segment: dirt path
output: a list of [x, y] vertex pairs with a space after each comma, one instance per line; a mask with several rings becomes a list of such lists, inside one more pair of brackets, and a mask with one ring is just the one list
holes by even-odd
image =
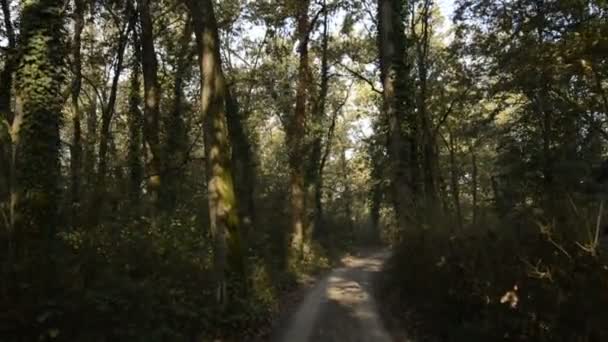
[[333, 271], [315, 286], [308, 294], [298, 309], [291, 318], [287, 327], [279, 333], [276, 342], [306, 342], [310, 341], [321, 342], [331, 341], [350, 342], [365, 341], [390, 342], [391, 338], [384, 328], [377, 312], [376, 304], [372, 295], [372, 281], [375, 274], [380, 271], [384, 261], [388, 256], [389, 252], [378, 252], [374, 253], [363, 253], [358, 256], [350, 256], [343, 259], [344, 266]]

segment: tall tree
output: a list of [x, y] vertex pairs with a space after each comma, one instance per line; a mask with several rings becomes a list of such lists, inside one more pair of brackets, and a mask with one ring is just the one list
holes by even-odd
[[140, 36], [142, 59], [142, 70], [144, 85], [144, 138], [150, 151], [150, 159], [147, 168], [147, 188], [153, 209], [160, 204], [159, 192], [161, 187], [161, 150], [159, 134], [160, 105], [161, 95], [161, 90], [158, 78], [158, 63], [155, 50], [153, 24], [150, 10], [151, 0], [139, 0], [138, 6], [141, 29], [141, 38]]
[[[411, 30], [412, 38], [415, 42], [416, 52], [416, 62], [418, 74], [418, 83], [416, 107], [421, 125], [421, 139], [418, 144], [422, 149], [422, 167], [426, 214], [427, 220], [437, 216], [437, 211], [440, 207], [438, 201], [437, 172], [436, 167], [438, 163], [436, 152], [436, 138], [434, 132], [432, 116], [428, 106], [429, 89], [428, 88], [430, 47], [432, 35], [431, 19], [433, 6], [433, 0], [423, 0], [421, 4], [421, 9], [418, 15], [418, 20], [411, 20], [412, 24]], [[418, 28], [416, 23], [419, 23]]]
[[210, 225], [214, 241], [214, 253], [217, 294], [218, 301], [223, 304], [227, 302], [226, 273], [230, 271], [242, 276], [244, 272], [243, 248], [238, 213], [238, 205], [233, 180], [233, 174], [230, 156], [230, 144], [226, 118], [227, 114], [226, 107], [227, 86], [222, 68], [220, 52], [220, 42], [214, 8], [211, 0], [188, 0], [187, 4], [190, 10], [194, 26], [201, 77], [201, 109], [204, 122], [204, 139]]
[[[323, 188], [323, 171], [321, 167], [322, 159], [323, 140], [326, 111], [330, 77], [329, 70], [329, 16], [327, 2], [328, 1], [324, 0], [322, 9], [323, 13], [323, 29], [321, 47], [321, 61], [320, 84], [318, 96], [314, 103], [312, 123], [312, 143], [311, 154], [309, 164], [309, 177], [312, 188], [312, 196], [314, 201], [313, 216], [313, 233], [317, 235], [323, 231], [323, 208], [322, 204]], [[330, 130], [335, 126], [333, 120]], [[327, 140], [325, 144], [331, 144]]]
[[12, 130], [14, 145], [13, 151], [14, 179], [11, 214], [14, 231], [17, 237], [17, 246], [21, 254], [26, 252], [25, 237], [30, 241], [49, 241], [55, 234], [58, 222], [59, 186], [60, 177], [59, 154], [60, 144], [59, 129], [62, 119], [63, 96], [60, 91], [64, 80], [65, 54], [64, 33], [63, 1], [51, 0], [25, 1], [21, 17], [20, 38], [21, 42], [15, 86], [18, 104]]
[[2, 11], [4, 30], [6, 32], [7, 48], [5, 52], [4, 65], [0, 73], [0, 115], [7, 120], [12, 121], [11, 104], [11, 94], [13, 82], [13, 74], [15, 67], [15, 50], [17, 42], [16, 34], [13, 25], [10, 4], [9, 0], [1, 0], [0, 4]]
[[72, 226], [76, 227], [80, 225], [80, 221], [81, 185], [82, 157], [82, 138], [80, 98], [80, 94], [82, 86], [82, 74], [81, 37], [85, 22], [84, 21], [85, 4], [84, 0], [75, 0], [74, 7], [74, 30], [72, 42], [72, 59], [71, 63], [73, 76], [71, 88], [71, 103], [72, 115], [73, 137], [71, 148], [71, 178]]
[[4, 65], [0, 72], [0, 171], [0, 204], [9, 198], [9, 194], [11, 187], [11, 178], [10, 174], [11, 164], [10, 152], [11, 148], [10, 127], [13, 121], [12, 102], [13, 76], [16, 66], [16, 49], [17, 39], [12, 20], [10, 5], [9, 0], [1, 0], [0, 5], [1, 5], [4, 27], [6, 34], [6, 39], [8, 43], [4, 58]]
[[[99, 215], [104, 209], [104, 205], [106, 198], [106, 181], [108, 170], [108, 153], [111, 137], [111, 133], [110, 129], [115, 112], [120, 77], [124, 68], [124, 56], [128, 41], [129, 35], [134, 28], [137, 17], [135, 13], [132, 0], [126, 2], [124, 9], [125, 19], [122, 23], [116, 22], [118, 30], [118, 36], [115, 55], [116, 55], [113, 67], [113, 74], [109, 94], [103, 104], [101, 122], [101, 129], [99, 136], [98, 164], [96, 185], [91, 208], [88, 209], [93, 222], [98, 221]], [[90, 112], [89, 118], [93, 121], [93, 114], [96, 112]], [[90, 122], [91, 129], [94, 123]]]
[[184, 122], [184, 83], [192, 61], [192, 50], [191, 45], [193, 29], [191, 19], [187, 17], [180, 39], [176, 59], [177, 64], [173, 81], [173, 108], [166, 120], [167, 134], [166, 151], [165, 155], [166, 159], [166, 171], [162, 186], [163, 207], [169, 212], [175, 207], [179, 190], [179, 185], [183, 175], [184, 162], [186, 161], [188, 149], [188, 140], [186, 128]]
[[460, 193], [460, 169], [458, 165], [457, 166], [456, 153], [457, 144], [453, 133], [450, 130], [449, 135], [449, 139], [445, 141], [446, 144], [449, 151], [450, 173], [450, 184], [452, 195], [453, 204], [456, 216], [456, 224], [459, 229], [463, 229], [463, 218], [461, 206]]
[[255, 201], [254, 197], [256, 177], [252, 147], [243, 123], [243, 114], [239, 107], [239, 103], [227, 86], [226, 91], [226, 111], [228, 132], [232, 146], [231, 158], [234, 177], [239, 206], [239, 213], [242, 230], [245, 234], [251, 234], [255, 225], [256, 220], [255, 211]]
[[405, 13], [402, 0], [378, 0], [378, 38], [384, 106], [383, 111], [387, 118], [389, 129], [389, 153], [394, 206], [400, 228], [406, 229], [411, 218], [414, 192], [412, 188], [413, 180], [413, 171], [417, 166], [414, 159], [416, 150], [413, 144], [413, 119], [407, 114], [411, 111], [410, 88], [408, 84], [409, 74], [406, 58], [407, 42], [404, 32]]
[[290, 199], [291, 221], [291, 249], [292, 257], [298, 259], [302, 257], [303, 253], [305, 233], [307, 226], [305, 175], [305, 162], [304, 158], [306, 149], [305, 139], [307, 118], [308, 101], [311, 78], [309, 55], [309, 40], [311, 31], [308, 12], [310, 4], [309, 0], [295, 1], [297, 26], [296, 31], [298, 42], [299, 63], [296, 90], [296, 100], [294, 112], [289, 121], [286, 133], [289, 157], [290, 175]]
[[141, 214], [141, 186], [144, 176], [144, 168], [142, 164], [142, 137], [143, 117], [140, 109], [141, 103], [141, 99], [140, 90], [141, 86], [140, 81], [140, 56], [138, 47], [139, 45], [137, 35], [133, 35], [133, 41], [134, 51], [131, 62], [131, 67], [129, 95], [129, 107], [127, 123], [129, 132], [127, 159], [129, 171], [129, 177], [128, 181], [129, 187], [129, 195], [131, 210], [134, 214], [133, 216], [136, 217]]

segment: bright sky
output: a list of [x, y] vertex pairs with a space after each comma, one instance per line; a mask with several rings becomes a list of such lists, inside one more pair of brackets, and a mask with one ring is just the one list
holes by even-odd
[[449, 23], [451, 20], [454, 9], [455, 4], [455, 0], [437, 0], [438, 4], [441, 9], [442, 14], [447, 18]]

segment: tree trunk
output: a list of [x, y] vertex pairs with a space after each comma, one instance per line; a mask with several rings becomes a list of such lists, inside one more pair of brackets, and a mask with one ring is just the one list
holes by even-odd
[[13, 27], [11, 13], [8, 0], [1, 0], [0, 4], [2, 8], [6, 38], [8, 42], [6, 53], [4, 66], [0, 72], [0, 204], [6, 201], [10, 198], [11, 184], [11, 179], [10, 175], [11, 165], [11, 148], [10, 129], [13, 119], [13, 114], [11, 106], [12, 98], [11, 94], [13, 86], [13, 75], [16, 65], [15, 61], [16, 55], [16, 36]]
[[72, 44], [72, 68], [73, 76], [71, 90], [71, 101], [72, 113], [73, 137], [71, 149], [71, 198], [72, 202], [71, 211], [71, 220], [73, 228], [79, 227], [81, 223], [80, 219], [81, 187], [82, 155], [81, 112], [79, 100], [81, 90], [82, 78], [81, 45], [81, 35], [84, 28], [84, 17], [85, 5], [84, 0], [75, 0], [74, 17], [74, 34]]
[[[144, 176], [144, 169], [142, 163], [142, 133], [143, 121], [142, 114], [139, 108], [141, 104], [140, 87], [140, 54], [135, 53], [132, 58], [132, 63], [130, 79], [129, 109], [128, 118], [128, 127], [129, 131], [128, 150], [127, 158], [129, 167], [129, 194], [130, 210], [133, 214], [133, 218], [141, 215], [141, 186]], [[134, 37], [134, 46], [138, 47], [137, 39], [138, 38]]]
[[335, 132], [337, 117], [344, 105], [348, 99], [348, 94], [347, 96], [339, 107], [335, 109], [331, 117], [330, 125], [325, 142], [325, 149], [319, 163], [318, 169], [318, 173], [315, 186], [315, 205], [316, 215], [315, 219], [319, 221], [315, 223], [316, 229], [312, 232], [316, 234], [316, 237], [322, 239], [327, 237], [328, 233], [324, 224], [324, 212], [322, 204], [324, 181], [324, 172], [326, 164], [332, 149]]
[[493, 196], [494, 208], [500, 215], [504, 214], [504, 206], [501, 199], [500, 192], [499, 194], [498, 182], [495, 176], [491, 176], [490, 181], [491, 181], [491, 185]]
[[65, 53], [62, 1], [49, 1], [29, 2], [24, 3], [21, 19], [20, 40], [24, 53], [19, 57], [15, 86], [17, 101], [17, 109], [12, 129], [13, 143], [13, 175], [14, 179], [11, 206], [13, 228], [17, 238], [17, 248], [23, 257], [28, 251], [27, 245], [46, 242], [49, 247], [57, 230], [60, 196], [59, 180], [61, 175], [59, 160], [60, 134], [59, 129], [63, 104], [61, 90], [64, 77], [63, 72]]
[[[329, 59], [328, 55], [329, 33], [328, 11], [326, 1], [323, 1], [323, 10], [324, 14], [322, 43], [321, 62], [321, 81], [318, 98], [315, 104], [313, 122], [313, 143], [310, 164], [310, 173], [309, 178], [313, 186], [312, 195], [314, 201], [312, 233], [317, 236], [323, 236], [324, 232], [323, 221], [323, 208], [322, 204], [323, 190], [323, 170], [321, 166], [323, 135], [323, 127], [326, 111], [327, 96], [329, 91]], [[335, 126], [335, 120], [333, 120], [329, 130], [333, 130]], [[333, 132], [327, 135], [333, 135]], [[329, 144], [328, 140], [325, 144]]]
[[163, 208], [168, 212], [172, 212], [177, 203], [178, 192], [180, 194], [180, 184], [182, 180], [184, 163], [187, 158], [186, 154], [188, 149], [188, 139], [183, 117], [184, 97], [183, 86], [184, 88], [184, 79], [189, 69], [192, 58], [191, 51], [191, 41], [193, 30], [191, 19], [188, 17], [179, 43], [180, 49], [177, 56], [177, 64], [174, 78], [173, 93], [173, 109], [166, 123], [167, 130], [166, 159], [166, 171], [163, 176], [162, 193]]
[[158, 65], [154, 43], [153, 25], [150, 10], [151, 0], [139, 0], [138, 5], [141, 29], [141, 37], [140, 35], [142, 69], [144, 85], [144, 138], [148, 146], [150, 153], [150, 159], [147, 168], [147, 188], [151, 206], [150, 211], [151, 217], [155, 217], [160, 201], [159, 191], [161, 186], [161, 152], [159, 136], [160, 103], [161, 95], [161, 91], [158, 79]]
[[371, 236], [373, 240], [380, 241], [381, 236], [380, 227], [380, 221], [381, 217], [380, 212], [382, 205], [384, 188], [384, 180], [385, 176], [384, 171], [385, 157], [383, 152], [382, 143], [383, 138], [385, 138], [382, 129], [381, 124], [377, 124], [375, 128], [376, 133], [373, 141], [369, 146], [369, 153], [371, 161], [371, 199], [370, 204]]
[[[410, 102], [408, 94], [408, 68], [405, 62], [406, 41], [403, 24], [403, 6], [401, 0], [378, 0], [378, 16], [379, 34], [378, 41], [380, 54], [381, 78], [383, 84], [384, 114], [389, 124], [389, 153], [394, 207], [400, 229], [405, 230], [412, 222], [410, 210], [413, 206], [413, 199], [412, 178], [415, 173], [416, 165], [409, 165], [414, 159], [415, 149], [411, 137], [415, 136], [413, 130], [412, 119], [406, 115], [410, 110]], [[409, 138], [404, 130], [404, 126], [409, 124]], [[408, 171], [412, 177], [408, 177]]]
[[11, 94], [13, 82], [13, 74], [16, 66], [15, 61], [16, 57], [15, 53], [16, 45], [16, 37], [12, 22], [11, 12], [8, 0], [0, 0], [0, 4], [2, 8], [2, 12], [4, 23], [4, 28], [8, 44], [6, 52], [4, 67], [0, 72], [0, 118], [6, 119], [9, 124], [12, 123], [13, 115], [11, 108]]
[[346, 220], [347, 226], [347, 230], [351, 238], [354, 236], [354, 232], [353, 211], [352, 207], [353, 203], [353, 197], [349, 179], [350, 173], [348, 167], [348, 163], [346, 155], [346, 146], [342, 143], [342, 149], [340, 155], [340, 166], [344, 188], [343, 199], [344, 203], [344, 212]]
[[242, 117], [237, 100], [233, 97], [229, 88], [227, 86], [226, 91], [226, 109], [228, 133], [232, 144], [231, 162], [235, 184], [239, 207], [239, 216], [243, 233], [249, 237], [253, 232], [255, 225], [255, 208], [254, 195], [256, 178], [253, 157], [253, 153], [250, 142], [242, 122]]
[[449, 142], [448, 147], [450, 156], [451, 178], [451, 186], [453, 203], [456, 215], [457, 223], [457, 227], [462, 231], [463, 225], [462, 213], [460, 201], [459, 174], [458, 167], [456, 164], [456, 158], [455, 154], [456, 144], [453, 134], [450, 131], [449, 138]]
[[227, 304], [226, 282], [226, 271], [231, 271], [242, 277], [245, 272], [237, 202], [234, 186], [230, 158], [230, 143], [228, 134], [226, 114], [226, 102], [227, 88], [221, 64], [219, 35], [212, 0], [187, 0], [192, 15], [197, 44], [200, 67], [202, 92], [201, 97], [201, 105], [204, 124], [204, 138], [206, 158], [206, 169], [208, 188], [208, 198], [210, 226], [214, 239], [214, 255], [218, 302], [223, 305]]
[[418, 72], [420, 88], [418, 94], [418, 111], [422, 125], [423, 167], [424, 182], [425, 202], [425, 216], [427, 222], [431, 222], [433, 218], [437, 216], [437, 210], [440, 209], [437, 199], [438, 192], [437, 187], [436, 171], [434, 167], [436, 158], [435, 149], [436, 142], [433, 132], [432, 119], [427, 107], [427, 89], [428, 69], [427, 67], [430, 38], [429, 33], [429, 25], [431, 1], [425, 0], [423, 6], [421, 15], [422, 35], [418, 38], [417, 45]]
[[294, 261], [303, 258], [304, 246], [304, 236], [307, 225], [306, 196], [304, 160], [305, 150], [305, 136], [307, 116], [308, 96], [310, 85], [309, 48], [308, 44], [310, 34], [308, 13], [310, 0], [297, 1], [297, 29], [299, 60], [296, 95], [296, 101], [294, 113], [288, 125], [286, 135], [289, 152], [290, 180], [291, 235], [290, 256]]
[[96, 180], [95, 179], [96, 175], [95, 171], [96, 157], [96, 152], [95, 147], [97, 143], [97, 97], [93, 96], [90, 101], [89, 106], [86, 111], [86, 143], [84, 146], [83, 170], [87, 186], [87, 190], [94, 188]]
[[473, 144], [470, 148], [472, 168], [471, 193], [472, 191], [472, 223], [475, 227], [478, 219], [478, 169], [476, 153]]
[[370, 208], [371, 232], [371, 238], [376, 241], [380, 241], [381, 236], [380, 227], [380, 213], [382, 202], [382, 195], [381, 182], [376, 179], [373, 181]]
[[6, 215], [5, 205], [9, 204], [12, 190], [12, 172], [13, 164], [11, 156], [12, 154], [12, 140], [10, 134], [13, 118], [13, 114], [11, 106], [12, 100], [11, 92], [13, 87], [13, 75], [16, 65], [16, 38], [12, 22], [12, 18], [8, 0], [0, 0], [4, 22], [4, 26], [6, 37], [8, 44], [4, 61], [4, 66], [0, 72], [0, 241], [3, 249], [0, 253], [0, 258], [4, 258], [0, 271], [0, 276], [5, 279], [0, 286], [0, 294], [1, 298], [9, 298], [9, 283], [14, 283], [12, 277], [10, 270], [14, 264], [14, 232], [11, 226], [10, 218]]
[[315, 191], [314, 195], [316, 220], [315, 225], [315, 229], [313, 232], [317, 237], [322, 239], [327, 237], [328, 233], [324, 224], [324, 212], [322, 203], [324, 183], [324, 173], [325, 167], [333, 146], [333, 140], [334, 140], [337, 118], [340, 112], [349, 99], [349, 91], [347, 94], [340, 105], [334, 110], [331, 116], [330, 123], [325, 141], [325, 149], [320, 159], [315, 184]]
[[123, 68], [124, 54], [128, 41], [128, 37], [134, 26], [136, 17], [132, 12], [132, 2], [127, 3], [128, 23], [121, 28], [121, 32], [117, 46], [116, 56], [116, 60], [110, 92], [107, 103], [104, 104], [101, 121], [101, 128], [99, 141], [98, 162], [97, 178], [96, 187], [93, 195], [95, 199], [92, 203], [90, 210], [91, 220], [94, 225], [98, 222], [100, 213], [104, 211], [106, 196], [106, 181], [108, 165], [108, 158], [107, 158], [110, 139], [110, 128], [115, 109], [118, 87], [120, 78]]

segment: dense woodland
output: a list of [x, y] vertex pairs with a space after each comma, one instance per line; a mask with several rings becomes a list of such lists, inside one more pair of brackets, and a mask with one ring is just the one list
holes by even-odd
[[377, 286], [387, 325], [419, 334], [421, 341], [608, 341], [608, 221], [606, 203], [608, 192], [608, 2], [604, 0], [457, 0], [454, 13], [447, 18], [434, 0], [0, 0], [0, 341], [152, 341], [265, 340], [285, 294], [297, 287], [298, 277], [330, 267], [339, 255], [360, 245], [384, 242], [394, 251]]

